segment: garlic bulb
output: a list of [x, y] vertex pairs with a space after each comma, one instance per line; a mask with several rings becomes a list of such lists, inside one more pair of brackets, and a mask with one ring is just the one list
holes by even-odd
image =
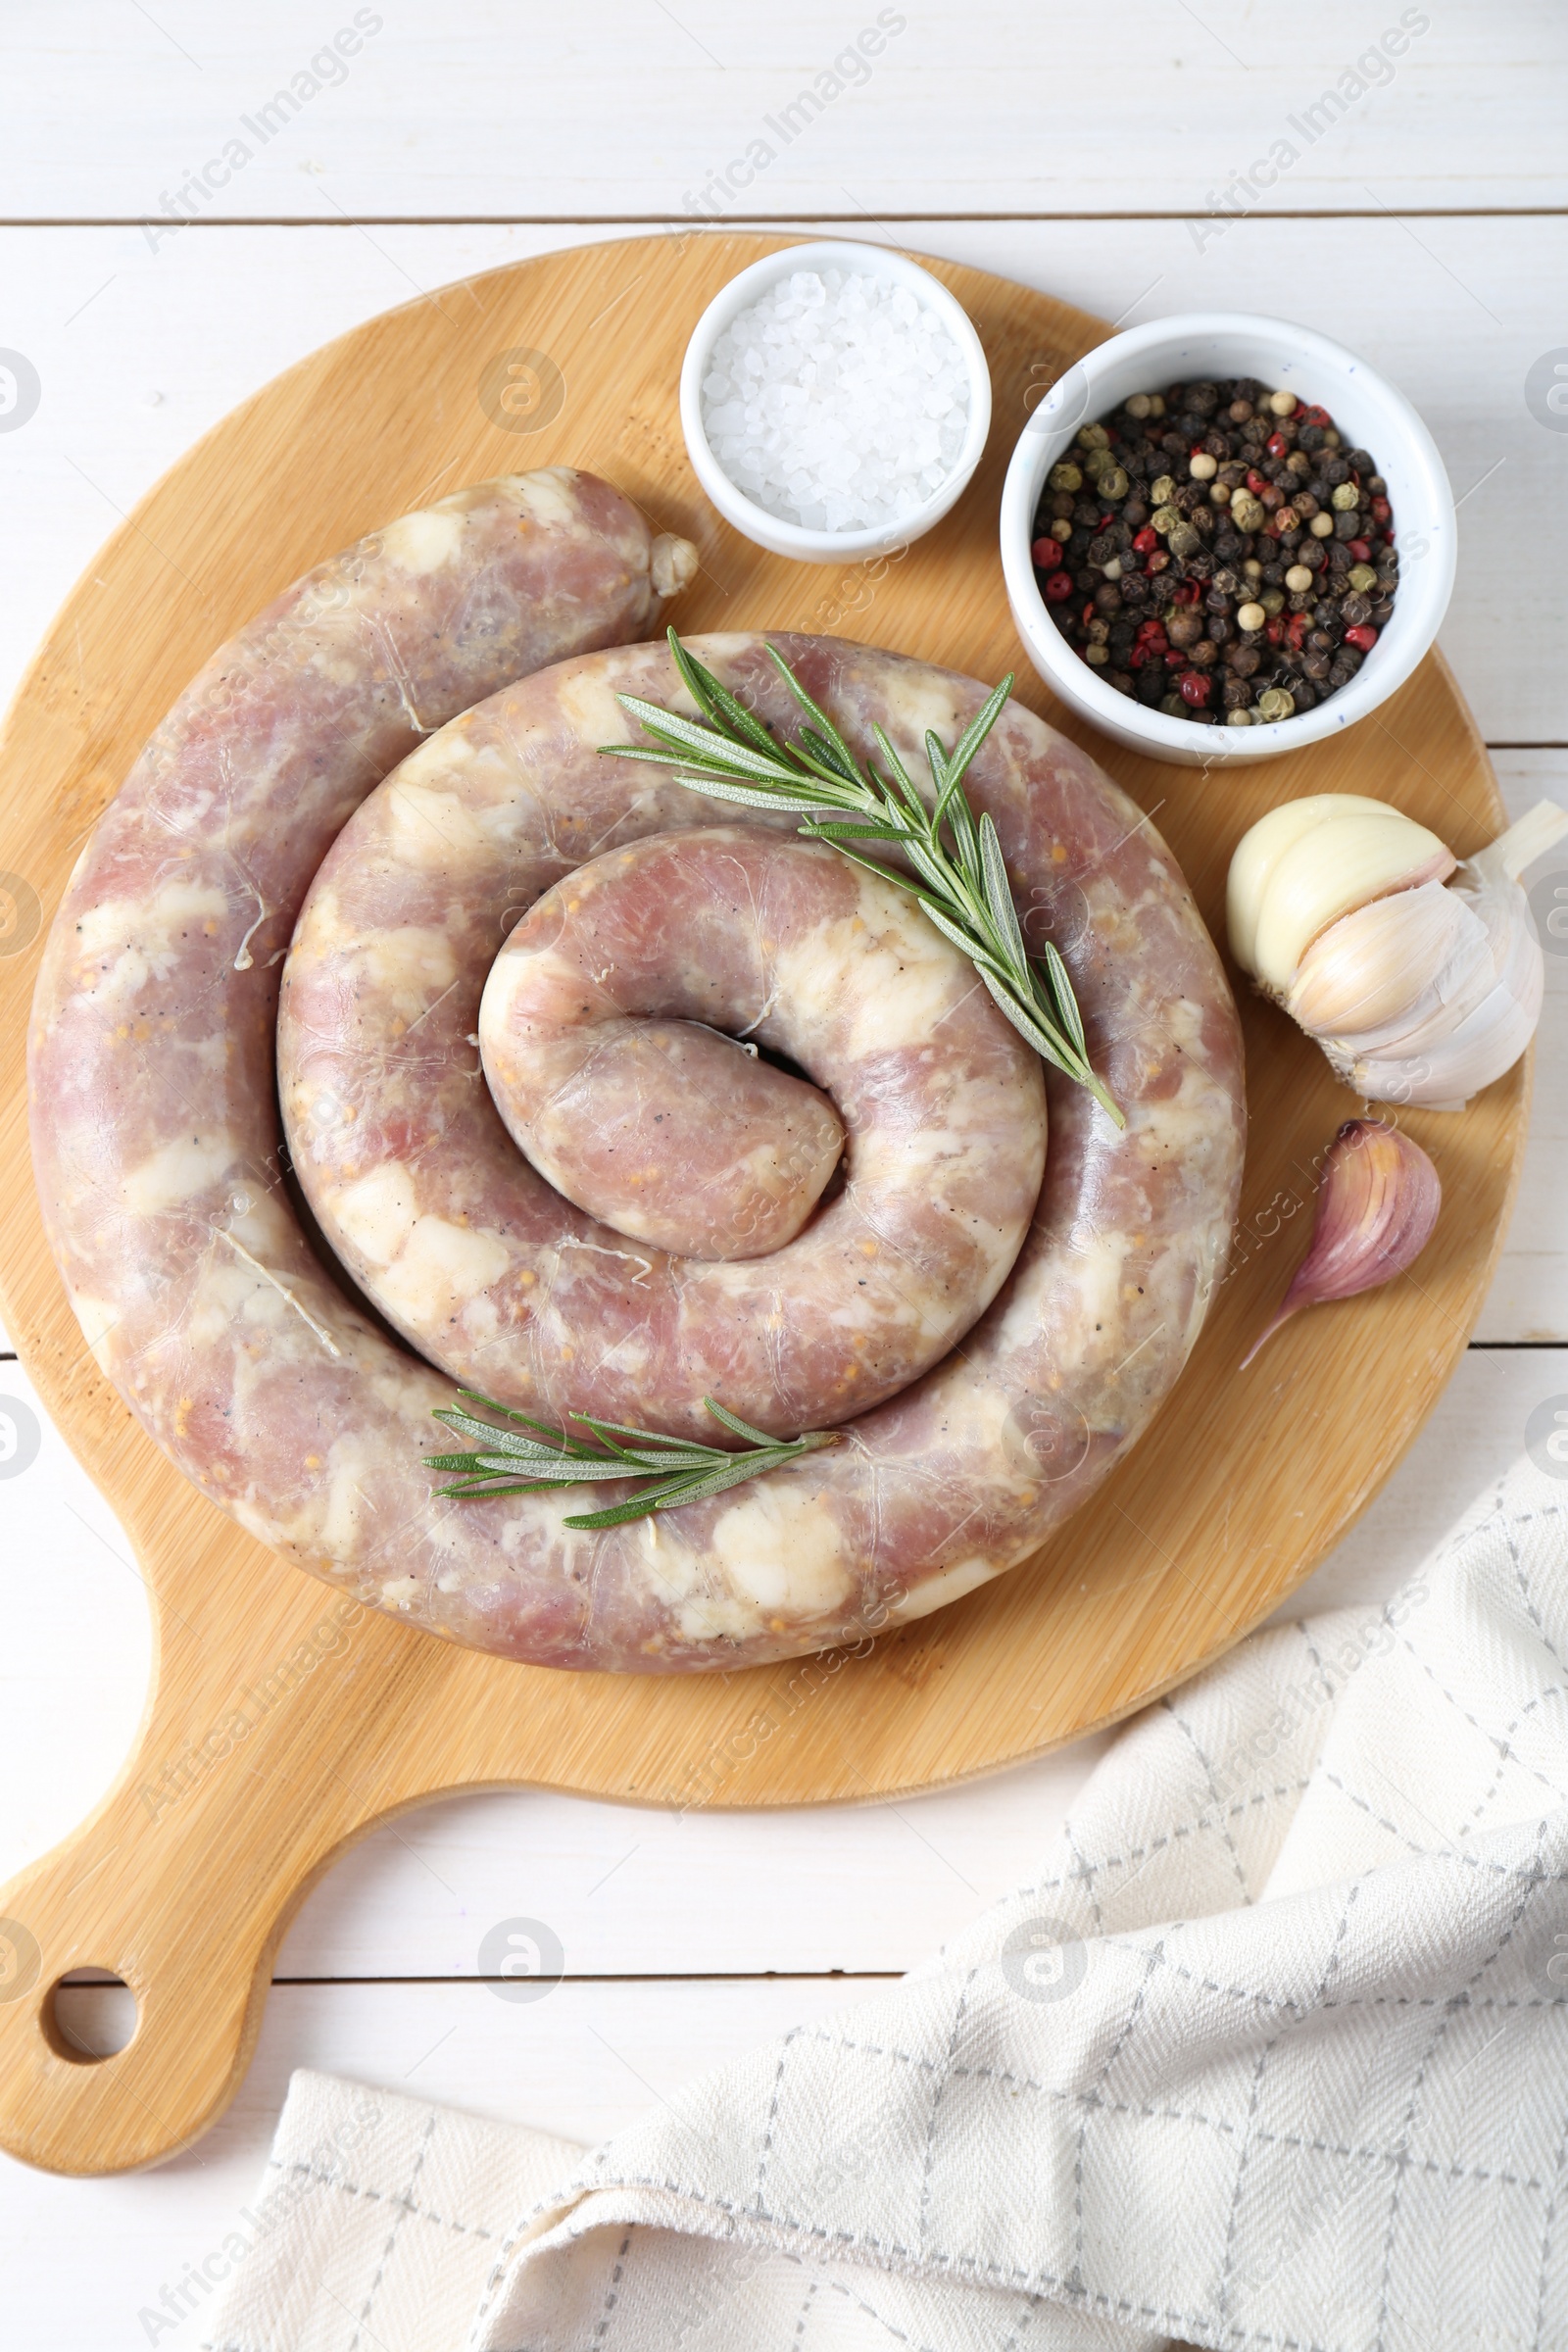
[[1568, 812], [1545, 801], [1462, 866], [1436, 834], [1390, 806], [1358, 795], [1323, 793], [1284, 804], [1251, 827], [1234, 854], [1228, 883], [1228, 925], [1236, 960], [1320, 1044], [1339, 1076], [1367, 1099], [1456, 1110], [1520, 1058], [1539, 1021], [1544, 988], [1544, 958], [1518, 874], [1568, 831]]

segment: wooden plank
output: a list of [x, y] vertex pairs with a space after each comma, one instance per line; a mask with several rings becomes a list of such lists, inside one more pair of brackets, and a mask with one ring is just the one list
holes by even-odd
[[[712, 185], [727, 215], [1204, 212], [1257, 160], [1267, 168], [1250, 202], [1293, 210], [1560, 206], [1568, 195], [1559, 115], [1565, 22], [1549, 0], [1449, 0], [1442, 9], [1325, 0], [1306, 13], [1209, 0], [1198, 12], [1155, 0], [1124, 0], [1114, 13], [1041, 9], [1029, 0], [973, 0], [958, 23], [949, 11], [803, 0], [786, 12], [760, 11], [739, 0], [682, 0], [678, 10], [601, 0], [555, 12], [493, 0], [405, 0], [395, 11], [275, 0], [266, 11], [217, 12], [195, 0], [161, 0], [153, 12], [95, 0], [31, 0], [7, 12], [7, 122], [0, 203], [7, 218], [144, 217], [170, 204], [234, 218], [648, 217], [681, 213]], [[354, 54], [334, 62], [330, 46], [341, 27]]]

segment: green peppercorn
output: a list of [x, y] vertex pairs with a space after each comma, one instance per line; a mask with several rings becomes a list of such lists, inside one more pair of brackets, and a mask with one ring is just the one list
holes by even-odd
[[1103, 450], [1109, 446], [1109, 435], [1105, 427], [1100, 422], [1089, 422], [1079, 428], [1076, 437], [1077, 442], [1085, 451]]
[[1363, 563], [1354, 564], [1347, 576], [1351, 589], [1362, 594], [1370, 593], [1378, 584], [1378, 575], [1371, 565]]
[[1084, 477], [1079, 467], [1069, 460], [1062, 460], [1051, 468], [1048, 478], [1050, 486], [1054, 490], [1066, 492], [1076, 492], [1081, 488]]
[[1113, 501], [1122, 499], [1126, 494], [1129, 484], [1129, 478], [1123, 466], [1112, 463], [1100, 473], [1098, 487], [1102, 498]]
[[1345, 512], [1358, 508], [1360, 501], [1360, 492], [1353, 483], [1347, 481], [1336, 485], [1332, 493], [1331, 504], [1336, 511]]
[[1168, 505], [1173, 498], [1177, 487], [1174, 477], [1168, 472], [1163, 472], [1151, 485], [1150, 498], [1152, 505], [1157, 508]]
[[1293, 696], [1282, 687], [1269, 687], [1259, 695], [1257, 707], [1266, 723], [1272, 723], [1287, 718], [1294, 714], [1296, 706]]

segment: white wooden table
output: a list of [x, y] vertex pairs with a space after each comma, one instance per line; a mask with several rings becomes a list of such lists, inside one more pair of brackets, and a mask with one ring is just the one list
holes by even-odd
[[[1155, 0], [1073, 10], [1028, 0], [757, 10], [745, 0], [450, 2], [282, 0], [224, 9], [173, 0], [11, 0], [0, 22], [0, 343], [37, 369], [36, 413], [0, 435], [0, 672], [9, 691], [56, 605], [119, 515], [203, 429], [276, 369], [365, 316], [509, 258], [706, 211], [729, 222], [832, 223], [1009, 273], [1115, 319], [1197, 306], [1268, 308], [1361, 348], [1413, 396], [1436, 431], [1463, 509], [1460, 584], [1443, 636], [1515, 807], [1568, 791], [1568, 667], [1561, 659], [1568, 431], [1526, 393], [1531, 366], [1568, 342], [1568, 151], [1559, 132], [1568, 19], [1552, 0], [1322, 0], [1311, 10]], [[228, 2118], [191, 2154], [148, 2177], [57, 2181], [0, 2160], [0, 2294], [10, 2342], [59, 2352], [201, 2342], [200, 2296], [188, 2283], [249, 2197], [291, 2067], [308, 2062], [591, 2140], [630, 2119], [692, 2071], [904, 1969], [1023, 1874], [1103, 1744], [1096, 1740], [1004, 1779], [891, 1807], [683, 1820], [529, 1792], [454, 1802], [370, 1838], [315, 1891], [286, 1940], [253, 2073]], [[124, 1536], [48, 1427], [36, 1462], [0, 1491], [1, 1880], [67, 1831], [107, 1785], [134, 1728], [148, 1670], [148, 1621]], [[1516, 1446], [1532, 1406], [1568, 1387], [1568, 955], [1551, 956], [1533, 1142], [1509, 1248], [1475, 1340], [1433, 1422], [1359, 1528], [1292, 1606], [1381, 1594]], [[565, 1945], [567, 1979], [538, 2005], [503, 2005], [476, 1977], [478, 1940], [496, 1920], [542, 1918]], [[111, 2036], [122, 1992], [73, 1994], [83, 2034]], [[5, 1359], [0, 1398], [30, 1396], [19, 1364]]]

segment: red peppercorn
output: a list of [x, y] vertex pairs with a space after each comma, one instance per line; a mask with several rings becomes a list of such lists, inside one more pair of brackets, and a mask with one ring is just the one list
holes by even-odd
[[1284, 435], [1277, 430], [1269, 436], [1265, 446], [1269, 455], [1277, 460], [1283, 459], [1289, 454], [1290, 444]]
[[1392, 509], [1389, 501], [1380, 495], [1371, 500], [1370, 511], [1375, 520], [1381, 524], [1386, 524], [1391, 520]]
[[1128, 656], [1128, 664], [1131, 669], [1138, 670], [1144, 667], [1156, 650], [1149, 640], [1134, 645]]
[[1063, 569], [1057, 569], [1050, 574], [1044, 583], [1044, 593], [1050, 601], [1060, 602], [1073, 594], [1073, 583], [1070, 573]]
[[1293, 649], [1299, 650], [1303, 642], [1310, 623], [1310, 617], [1307, 612], [1302, 611], [1292, 614], [1286, 629], [1286, 636]]
[[1274, 486], [1259, 472], [1254, 468], [1250, 468], [1247, 475], [1247, 484], [1254, 496], [1261, 498], [1264, 492]]
[[1369, 653], [1375, 645], [1378, 635], [1377, 629], [1368, 623], [1349, 627], [1345, 632], [1346, 642], [1353, 646], [1363, 653]]
[[1081, 616], [1085, 626], [1097, 618], [1096, 608], [1092, 598], [1084, 604]]
[[1196, 605], [1200, 600], [1201, 592], [1200, 584], [1195, 580], [1188, 580], [1180, 583], [1173, 592], [1174, 601], [1180, 605]]
[[1163, 652], [1163, 659], [1166, 666], [1178, 670], [1186, 663], [1187, 656], [1179, 649], [1166, 647]]
[[1196, 670], [1187, 670], [1178, 681], [1179, 691], [1183, 699], [1191, 706], [1199, 708], [1205, 706], [1209, 698], [1212, 682], [1210, 678]]
[[1139, 624], [1137, 635], [1140, 640], [1155, 640], [1163, 642], [1166, 634], [1164, 623], [1157, 617], [1149, 617]]
[[1321, 406], [1306, 406], [1300, 413], [1300, 422], [1320, 428], [1327, 428], [1331, 421], [1329, 413]]
[[1269, 643], [1277, 646], [1283, 641], [1285, 632], [1284, 622], [1280, 616], [1276, 615], [1267, 619], [1265, 623], [1265, 634]]
[[1031, 551], [1033, 563], [1043, 571], [1052, 571], [1060, 566], [1063, 561], [1063, 552], [1059, 543], [1053, 537], [1043, 536], [1034, 542]]
[[1370, 561], [1371, 551], [1369, 543], [1364, 539], [1352, 539], [1347, 543], [1348, 551], [1354, 562], [1365, 564]]
[[1147, 525], [1134, 536], [1132, 543], [1133, 550], [1141, 555], [1147, 555], [1153, 552], [1158, 546], [1158, 534], [1152, 525]]

